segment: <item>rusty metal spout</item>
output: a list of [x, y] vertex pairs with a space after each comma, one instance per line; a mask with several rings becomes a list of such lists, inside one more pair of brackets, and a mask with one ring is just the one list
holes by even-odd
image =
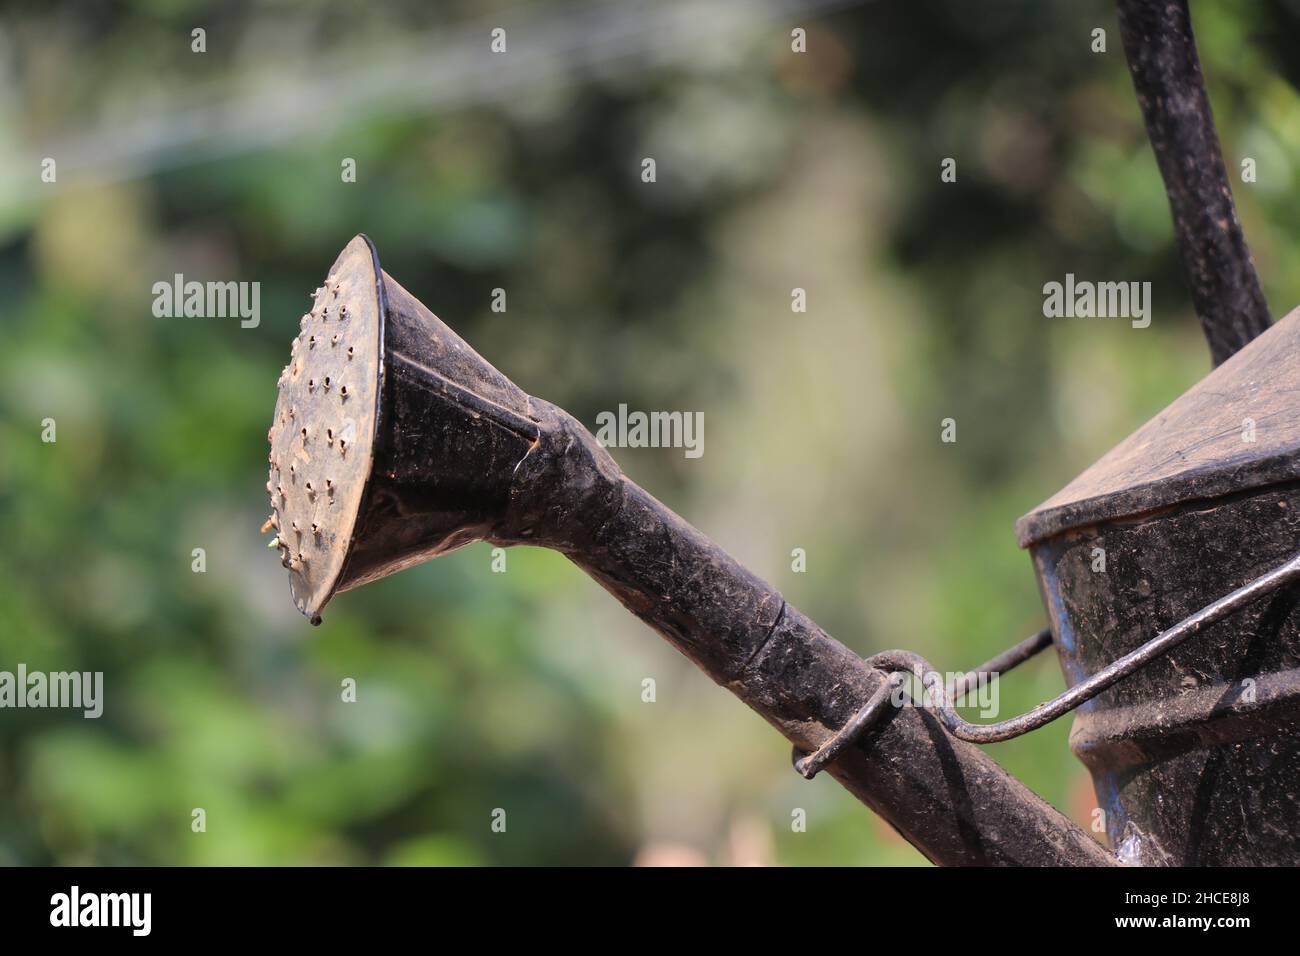
[[[272, 504], [288, 566], [295, 603], [313, 621], [337, 593], [476, 541], [549, 547], [567, 555], [624, 605], [804, 751], [813, 751], [837, 732], [887, 679], [784, 600], [779, 593], [627, 477], [588, 431], [568, 413], [517, 388], [381, 269], [371, 242], [360, 235], [340, 254], [306, 319], [282, 388], [272, 428]], [[840, 753], [828, 772], [890, 823], [932, 861], [949, 864], [1109, 865], [1114, 858], [1094, 840], [969, 743], [953, 738], [925, 709], [898, 707]], [[330, 445], [330, 435], [348, 436], [349, 454]]]

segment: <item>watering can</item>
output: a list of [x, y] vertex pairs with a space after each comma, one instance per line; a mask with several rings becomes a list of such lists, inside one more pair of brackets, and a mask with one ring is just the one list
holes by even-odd
[[1235, 355], [1016, 525], [1020, 544], [1029, 548], [1067, 683], [1077, 686], [1159, 633], [1199, 612], [1209, 596], [1254, 588], [1248, 599], [1078, 708], [1070, 736], [1071, 749], [1090, 769], [1111, 844], [1128, 863], [1195, 865], [1296, 864], [1300, 859], [1300, 590], [1291, 583], [1300, 530], [1300, 422], [1293, 391], [1300, 379], [1300, 310], [1296, 310]]
[[[297, 608], [315, 623], [333, 596], [476, 541], [544, 546], [565, 554], [717, 681], [750, 705], [795, 744], [806, 777], [825, 768], [933, 859], [943, 863], [1107, 864], [1113, 859], [1099, 843], [1005, 773], [975, 745], [1007, 738], [1075, 708], [1073, 697], [996, 726], [969, 725], [956, 715], [933, 667], [901, 651], [862, 661], [689, 524], [626, 477], [586, 428], [564, 411], [519, 389], [381, 269], [372, 242], [358, 235], [342, 252], [317, 290], [282, 376], [269, 440], [271, 523]], [[1247, 862], [1296, 854], [1296, 826], [1279, 836], [1251, 829], [1259, 801], [1276, 801], [1268, 821], [1292, 820], [1300, 735], [1296, 733], [1297, 591], [1300, 563], [1287, 560], [1300, 519], [1300, 429], [1276, 384], [1300, 379], [1300, 312], [1277, 324], [1019, 525], [1022, 543], [1031, 548], [1052, 626], [974, 672], [1000, 673], [1049, 645], [1056, 647], [1075, 696], [1084, 700], [1072, 743], [1096, 777], [1112, 840], [1133, 861]], [[932, 707], [892, 707], [903, 673], [924, 681]], [[1188, 816], [1212, 820], [1195, 846], [1186, 845]], [[1255, 418], [1255, 441], [1240, 442], [1240, 420]], [[1206, 761], [1221, 781], [1204, 784]], [[1106, 554], [1105, 572], [1096, 572], [1098, 548]], [[1129, 656], [1124, 674], [1105, 673]]]
[[[1300, 382], [1300, 310], [1270, 328], [1237, 221], [1203, 94], [1170, 118], [1168, 89], [1196, 65], [1184, 6], [1123, 1], [1121, 11], [1134, 79], [1153, 140], [1179, 141], [1184, 123], [1214, 146], [1200, 167], [1172, 149], [1158, 150], [1197, 307], [1219, 367], [1017, 525], [1020, 543], [1030, 550], [1049, 625], [949, 686], [928, 662], [903, 650], [860, 659], [687, 522], [626, 477], [589, 431], [565, 411], [518, 388], [381, 268], [374, 244], [360, 234], [338, 255], [300, 323], [268, 433], [272, 542], [288, 572], [293, 602], [314, 624], [335, 595], [474, 542], [548, 547], [564, 554], [716, 681], [751, 707], [792, 743], [800, 774], [829, 773], [937, 864], [1101, 865], [1300, 863], [1300, 420], [1293, 397]], [[1110, 844], [1107, 848], [1005, 772], [979, 745], [1016, 736], [1073, 712], [1072, 748], [1092, 773]], [[962, 720], [953, 704], [976, 679], [1007, 671], [1050, 646], [1056, 650], [1068, 688], [1026, 714], [986, 726]], [[1186, 26], [1184, 46], [1163, 47], [1180, 23]]]

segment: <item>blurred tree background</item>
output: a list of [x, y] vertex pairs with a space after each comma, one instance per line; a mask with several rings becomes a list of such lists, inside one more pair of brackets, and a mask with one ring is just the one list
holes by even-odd
[[[266, 429], [297, 320], [339, 249], [360, 230], [374, 238], [386, 269], [520, 385], [585, 421], [618, 406], [705, 412], [704, 457], [660, 448], [615, 453], [623, 468], [861, 654], [903, 645], [952, 671], [976, 664], [1045, 621], [1028, 559], [1015, 545], [1011, 524], [1204, 374], [1209, 364], [1174, 250], [1168, 209], [1127, 75], [1113, 7], [1103, 0], [880, 0], [863, 3], [207, 3], [196, 0], [125, 0], [101, 4], [9, 3], [0, 15], [0, 619], [0, 669], [103, 670], [105, 713], [0, 710], [0, 862], [129, 864], [915, 863], [922, 858], [827, 777], [807, 784], [790, 770], [788, 745], [556, 554], [517, 548], [500, 575], [479, 545], [337, 598], [316, 630], [293, 611], [285, 574], [263, 538]], [[1300, 301], [1298, 186], [1300, 3], [1195, 0], [1193, 19], [1241, 215], [1275, 316]], [[1068, 719], [992, 751], [1019, 778], [1084, 825], [1094, 804], [1087, 775], [1067, 749]], [[1153, 282], [1153, 324], [1043, 318], [1041, 287], [1064, 276]], [[154, 317], [152, 285], [174, 276], [261, 283], [261, 322]], [[1058, 692], [1063, 682], [1049, 654], [1001, 684], [1004, 717]], [[940, 443], [939, 421], [957, 418], [958, 443]], [[507, 54], [488, 53], [494, 26], [507, 29]], [[658, 182], [641, 182], [641, 158], [656, 158]], [[1257, 160], [1258, 182], [1240, 182], [1242, 158]], [[807, 289], [807, 313], [791, 312], [792, 288]], [[939, 181], [944, 157], [957, 159], [957, 182]], [[807, 30], [807, 53], [791, 52], [793, 28]], [[57, 183], [41, 182], [43, 158], [57, 160]], [[491, 311], [492, 289], [507, 289], [508, 311]], [[792, 572], [791, 549], [806, 549], [807, 573]], [[357, 703], [340, 700], [345, 677], [357, 680]], [[57, 443], [41, 442], [43, 419], [57, 421]], [[190, 831], [194, 807], [206, 810], [207, 832]], [[493, 809], [507, 811], [507, 832], [491, 832]], [[192, 53], [192, 29], [206, 30], [206, 53]], [[356, 160], [356, 183], [341, 181], [343, 158]], [[206, 572], [191, 571], [193, 548], [206, 549]], [[1092, 53], [1093, 29], [1106, 30], [1107, 52]]]

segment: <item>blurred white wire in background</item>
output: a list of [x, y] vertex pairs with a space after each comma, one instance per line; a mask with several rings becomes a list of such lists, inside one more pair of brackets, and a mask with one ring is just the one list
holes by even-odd
[[[613, 83], [669, 67], [705, 72], [745, 53], [757, 33], [782, 20], [811, 17], [859, 4], [861, 0], [659, 0], [634, 3], [569, 3], [498, 12], [431, 33], [377, 44], [372, 34], [322, 52], [305, 43], [293, 54], [295, 36], [275, 22], [256, 21], [245, 28], [237, 91], [218, 97], [160, 79], [153, 102], [98, 104], [100, 115], [60, 118], [60, 128], [34, 143], [18, 143], [24, 122], [13, 30], [0, 31], [0, 77], [9, 93], [0, 95], [0, 204], [37, 199], [41, 159], [56, 157], [59, 187], [85, 179], [106, 182], [143, 177], [168, 168], [270, 148], [305, 137], [322, 137], [365, 117], [454, 110], [474, 105], [508, 102], [514, 97], [585, 74]], [[493, 29], [506, 30], [507, 52], [497, 55], [489, 50]], [[189, 35], [178, 34], [175, 42], [189, 46]]]

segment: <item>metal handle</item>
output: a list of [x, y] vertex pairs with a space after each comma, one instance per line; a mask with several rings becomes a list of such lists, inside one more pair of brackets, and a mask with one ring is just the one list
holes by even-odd
[[1268, 308], [1237, 214], [1195, 46], [1187, 0], [1118, 0], [1120, 30], [1134, 86], [1169, 200], [1178, 245], [1194, 303], [1216, 366], [1271, 326]]

